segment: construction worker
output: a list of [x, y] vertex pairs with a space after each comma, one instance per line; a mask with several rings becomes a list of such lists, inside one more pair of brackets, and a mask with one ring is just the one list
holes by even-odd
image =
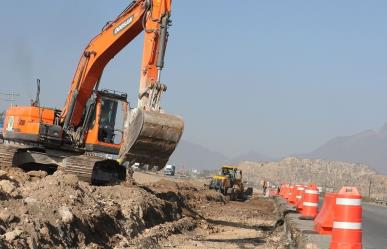
[[262, 185], [263, 191], [263, 195], [266, 196], [266, 192], [268, 187], [268, 183], [265, 179], [263, 182], [263, 187]]

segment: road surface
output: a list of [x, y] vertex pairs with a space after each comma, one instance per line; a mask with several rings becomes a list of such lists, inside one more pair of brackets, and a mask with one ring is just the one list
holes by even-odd
[[387, 248], [387, 208], [385, 207], [376, 206], [367, 204], [363, 204], [363, 249], [380, 249]]
[[[363, 249], [387, 249], [387, 207], [372, 205], [364, 203], [362, 204], [363, 211], [363, 221], [362, 225], [363, 233]], [[323, 202], [322, 198], [319, 203], [320, 209]]]

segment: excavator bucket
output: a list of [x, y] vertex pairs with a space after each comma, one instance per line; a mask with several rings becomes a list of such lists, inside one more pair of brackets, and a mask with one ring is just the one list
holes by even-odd
[[123, 141], [119, 155], [119, 162], [121, 163], [125, 162], [134, 163], [147, 164], [149, 169], [155, 167], [160, 170], [165, 166], [176, 147], [182, 135], [184, 127], [184, 120], [180, 117], [155, 111], [147, 111], [139, 108], [131, 109], [126, 118], [124, 129]]

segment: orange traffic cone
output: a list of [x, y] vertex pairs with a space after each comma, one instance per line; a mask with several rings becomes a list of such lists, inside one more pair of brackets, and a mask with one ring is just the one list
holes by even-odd
[[317, 216], [318, 210], [319, 194], [317, 186], [313, 184], [311, 184], [305, 189], [304, 194], [303, 202], [303, 206], [300, 219], [306, 219], [311, 220], [315, 218]]
[[336, 210], [335, 208], [333, 227], [331, 244], [331, 249], [362, 249], [362, 214], [361, 197], [358, 191], [355, 187], [343, 187], [339, 192], [336, 197]]
[[332, 232], [333, 223], [335, 206], [337, 205], [335, 204], [336, 198], [336, 193], [326, 193], [322, 207], [319, 212], [314, 221], [315, 225], [315, 231], [316, 231], [320, 234], [331, 234]]

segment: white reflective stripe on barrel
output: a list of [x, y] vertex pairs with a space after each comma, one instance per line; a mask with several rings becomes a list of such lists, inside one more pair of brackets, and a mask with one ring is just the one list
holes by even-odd
[[336, 204], [339, 205], [345, 205], [356, 206], [360, 206], [361, 204], [361, 199], [357, 199], [341, 198], [336, 198]]
[[307, 190], [309, 189], [305, 190], [305, 193], [310, 194], [318, 194], [320, 193], [316, 190]]
[[297, 199], [301, 199], [301, 196], [296, 196]]
[[333, 228], [338, 229], [345, 229], [358, 230], [362, 229], [362, 225], [361, 223], [353, 222], [334, 222], [333, 224]]
[[318, 203], [307, 202], [303, 202], [304, 207], [305, 206], [316, 207], [318, 206]]
[[297, 190], [301, 190], [301, 191], [305, 189], [306, 188], [302, 188], [301, 187], [297, 188]]

